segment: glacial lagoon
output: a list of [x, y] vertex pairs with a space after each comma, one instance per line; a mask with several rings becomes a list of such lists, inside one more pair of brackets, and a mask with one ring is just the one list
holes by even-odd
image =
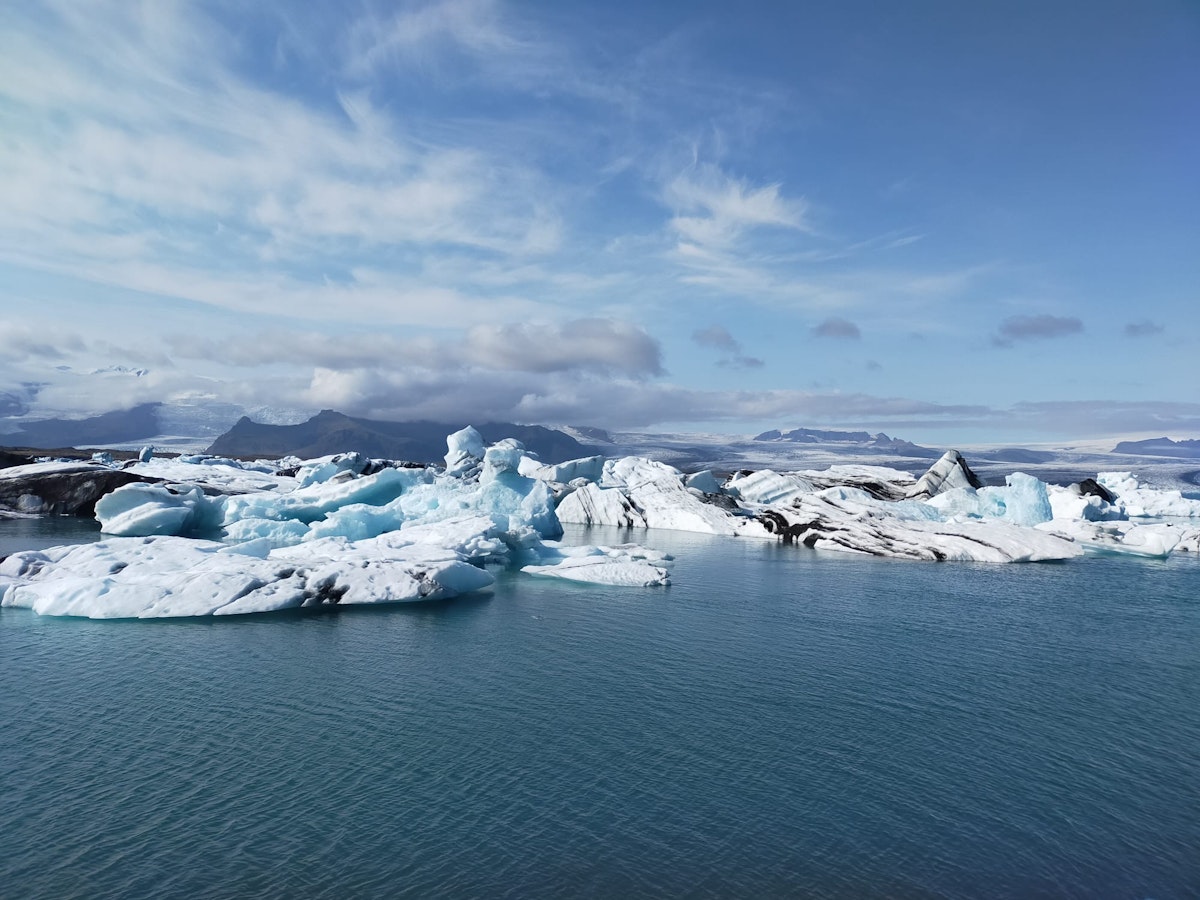
[[[490, 591], [440, 602], [204, 619], [95, 621], [0, 609], [0, 662], [7, 686], [0, 698], [0, 882], [9, 896], [563, 897], [568, 896], [1054, 897], [1183, 898], [1200, 894], [1200, 561], [1191, 553], [1160, 559], [1117, 557], [1007, 566], [875, 559], [752, 540], [655, 530], [647, 542], [676, 556], [669, 587], [626, 588], [539, 579], [500, 569]], [[568, 526], [568, 541], [601, 544], [630, 540], [630, 532]]]

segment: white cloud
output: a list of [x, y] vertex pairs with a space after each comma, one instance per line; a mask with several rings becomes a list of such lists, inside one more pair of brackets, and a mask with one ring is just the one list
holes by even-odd
[[428, 337], [402, 338], [378, 332], [337, 335], [283, 331], [217, 339], [205, 336], [175, 335], [168, 341], [176, 355], [247, 367], [274, 366], [283, 364], [336, 371], [381, 368], [439, 371], [474, 371], [478, 377], [487, 378], [480, 371], [537, 373], [568, 372], [608, 373], [637, 378], [662, 374], [661, 351], [658, 342], [638, 326], [614, 320], [593, 318], [557, 323], [532, 323], [472, 326], [460, 340], [436, 340]]
[[[412, 282], [413, 260], [447, 247], [507, 257], [522, 265], [558, 247], [563, 233], [553, 190], [536, 170], [516, 157], [495, 158], [485, 145], [443, 144], [417, 134], [393, 112], [373, 108], [365, 93], [342, 92], [338, 107], [323, 107], [256, 87], [240, 77], [228, 49], [237, 45], [195, 6], [164, 3], [101, 3], [86, 8], [75, 3], [17, 12], [19, 27], [0, 34], [0, 167], [6, 172], [6, 189], [0, 195], [0, 261], [90, 278], [131, 289], [257, 312], [263, 294], [281, 294], [281, 305], [299, 315], [328, 315], [339, 291], [327, 291], [314, 266], [336, 269], [389, 257], [410, 274], [382, 277], [396, 293]], [[503, 299], [494, 295], [458, 299], [474, 313]], [[451, 19], [465, 22], [473, 4], [449, 4]], [[402, 321], [404, 309], [392, 304], [392, 315]]]
[[675, 213], [669, 224], [679, 236], [685, 255], [730, 249], [748, 230], [765, 227], [792, 229], [806, 232], [811, 230], [806, 218], [807, 207], [803, 199], [788, 199], [782, 196], [780, 183], [754, 187], [744, 180], [733, 177], [712, 164], [695, 164], [670, 180], [664, 190], [664, 201]]
[[698, 390], [656, 382], [594, 379], [561, 372], [534, 378], [525, 373], [503, 372], [482, 380], [468, 372], [361, 369], [346, 371], [319, 369], [313, 375], [307, 396], [311, 406], [332, 406], [355, 414], [387, 419], [427, 419], [450, 421], [465, 419], [571, 423], [630, 428], [689, 422], [723, 422], [796, 421], [845, 422], [868, 421], [885, 424], [893, 418], [919, 416], [949, 425], [990, 414], [986, 407], [944, 404], [839, 392]]

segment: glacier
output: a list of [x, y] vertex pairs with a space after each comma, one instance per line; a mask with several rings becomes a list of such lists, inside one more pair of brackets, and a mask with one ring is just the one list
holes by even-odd
[[920, 476], [879, 465], [835, 465], [823, 470], [690, 473], [650, 458], [593, 456], [547, 466], [511, 437], [488, 445], [470, 425], [448, 436], [444, 466], [413, 465], [347, 453], [311, 459], [241, 461], [212, 456], [161, 457], [148, 448], [133, 462], [117, 465], [108, 458], [5, 469], [3, 476], [29, 509], [42, 508], [21, 487], [52, 475], [93, 482], [105, 472], [122, 471], [131, 479], [102, 494], [93, 506], [104, 536], [98, 543], [15, 553], [0, 562], [0, 606], [28, 608], [45, 615], [138, 618], [243, 614], [295, 608], [436, 600], [485, 589], [494, 582], [489, 567], [504, 566], [528, 575], [620, 587], [669, 586], [672, 559], [634, 541], [610, 546], [570, 546], [561, 541], [563, 523], [610, 526], [643, 535], [665, 528], [739, 539], [780, 540], [824, 551], [932, 561], [1037, 562], [1116, 553], [1152, 557], [1200, 549], [1200, 501], [1144, 485], [1130, 472], [1108, 472], [1069, 486], [1052, 485], [1024, 472], [1010, 473], [1002, 485], [984, 486], [958, 451], [948, 451]]

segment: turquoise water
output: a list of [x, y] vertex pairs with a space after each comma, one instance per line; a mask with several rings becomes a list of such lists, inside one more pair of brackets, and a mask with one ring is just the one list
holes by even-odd
[[[655, 531], [645, 543], [677, 553], [674, 585], [664, 589], [609, 589], [503, 574], [491, 594], [436, 604], [219, 620], [116, 622], [40, 618], [24, 610], [0, 610], [0, 895], [7, 897], [902, 897], [1039, 897], [1186, 898], [1200, 896], [1200, 560], [1093, 560], [1030, 566], [931, 564], [855, 558], [763, 543]], [[586, 539], [612, 542], [622, 536], [595, 528]]]

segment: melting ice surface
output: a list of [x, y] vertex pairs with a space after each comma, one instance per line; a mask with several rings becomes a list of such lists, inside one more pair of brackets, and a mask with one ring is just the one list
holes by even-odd
[[487, 447], [470, 426], [448, 437], [445, 466], [411, 467], [345, 454], [314, 460], [249, 464], [199, 457], [164, 462], [147, 453], [129, 471], [155, 481], [121, 486], [96, 502], [96, 517], [108, 538], [95, 544], [16, 553], [0, 562], [0, 605], [30, 608], [41, 614], [107, 618], [227, 615], [339, 604], [368, 604], [440, 599], [489, 587], [495, 578], [485, 566], [502, 564], [536, 576], [623, 586], [668, 585], [670, 556], [634, 543], [576, 547], [561, 543], [562, 523], [687, 531], [737, 538], [795, 542], [819, 549], [914, 559], [990, 562], [1051, 561], [1101, 552], [1154, 556], [1200, 549], [1200, 529], [1190, 524], [1137, 523], [1139, 516], [1200, 517], [1200, 501], [1144, 488], [1128, 473], [1102, 473], [1096, 481], [1063, 489], [1016, 472], [1000, 487], [982, 487], [958, 453], [951, 450], [921, 477], [878, 466], [835, 466], [823, 472], [744, 472], [722, 482], [709, 471], [686, 476], [668, 464], [637, 457], [584, 459], [544, 466], [510, 438]]

